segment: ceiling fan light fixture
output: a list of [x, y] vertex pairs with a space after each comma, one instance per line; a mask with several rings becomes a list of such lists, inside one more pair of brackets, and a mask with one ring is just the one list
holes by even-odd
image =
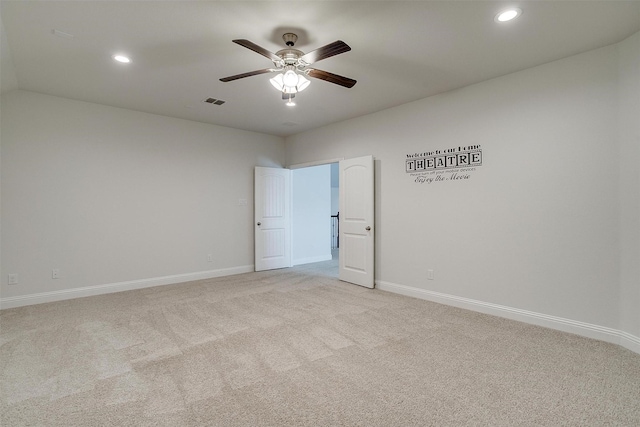
[[295, 71], [290, 69], [283, 73], [279, 73], [274, 77], [270, 79], [270, 82], [274, 88], [281, 92], [288, 94], [294, 94], [305, 89], [310, 85], [310, 81], [301, 74], [299, 74]]
[[298, 86], [298, 82], [299, 78], [297, 73], [295, 71], [291, 70], [287, 70], [283, 75], [283, 83], [285, 87], [292, 88]]
[[298, 80], [297, 89], [298, 91], [302, 91], [307, 88], [310, 84], [310, 81], [307, 79], [301, 74], [299, 75], [298, 76]]
[[283, 91], [284, 87], [283, 76], [283, 74], [277, 74], [276, 76], [270, 79], [270, 82], [273, 86], [275, 88], [279, 91]]

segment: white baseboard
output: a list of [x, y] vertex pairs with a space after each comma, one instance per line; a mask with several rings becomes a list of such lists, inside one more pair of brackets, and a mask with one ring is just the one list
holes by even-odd
[[311, 263], [319, 262], [328, 261], [332, 259], [332, 256], [330, 252], [328, 255], [324, 255], [320, 256], [304, 258], [296, 259], [292, 262], [293, 266]]
[[466, 309], [487, 314], [567, 332], [620, 345], [640, 355], [640, 338], [623, 331], [601, 326], [554, 316], [514, 308], [456, 296], [383, 281], [376, 281], [376, 287], [381, 290]]
[[107, 284], [77, 288], [19, 296], [0, 299], [0, 309], [5, 309], [37, 304], [105, 294], [185, 282], [246, 273], [254, 271], [254, 265], [242, 266], [222, 269], [152, 278]]
[[640, 338], [623, 331], [618, 331], [621, 335], [619, 344], [624, 347], [636, 353], [640, 354]]

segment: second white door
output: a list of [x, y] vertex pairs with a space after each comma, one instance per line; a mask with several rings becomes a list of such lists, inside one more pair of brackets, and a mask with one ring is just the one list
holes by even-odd
[[374, 288], [374, 168], [373, 155], [340, 161], [339, 196], [340, 212], [339, 279], [370, 288]]

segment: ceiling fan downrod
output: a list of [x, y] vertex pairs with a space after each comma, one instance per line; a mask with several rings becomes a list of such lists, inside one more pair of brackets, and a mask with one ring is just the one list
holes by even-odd
[[296, 34], [292, 33], [284, 33], [282, 37], [286, 45], [290, 47], [293, 47], [297, 41], [298, 37]]

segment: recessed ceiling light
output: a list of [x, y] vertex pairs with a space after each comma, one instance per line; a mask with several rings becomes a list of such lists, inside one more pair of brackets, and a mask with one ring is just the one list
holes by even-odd
[[113, 55], [113, 59], [116, 61], [123, 63], [129, 63], [132, 61], [127, 56], [121, 55]]
[[495, 16], [494, 21], [500, 23], [510, 21], [518, 17], [522, 14], [522, 9], [518, 8], [513, 8], [511, 9], [505, 10], [499, 13]]

